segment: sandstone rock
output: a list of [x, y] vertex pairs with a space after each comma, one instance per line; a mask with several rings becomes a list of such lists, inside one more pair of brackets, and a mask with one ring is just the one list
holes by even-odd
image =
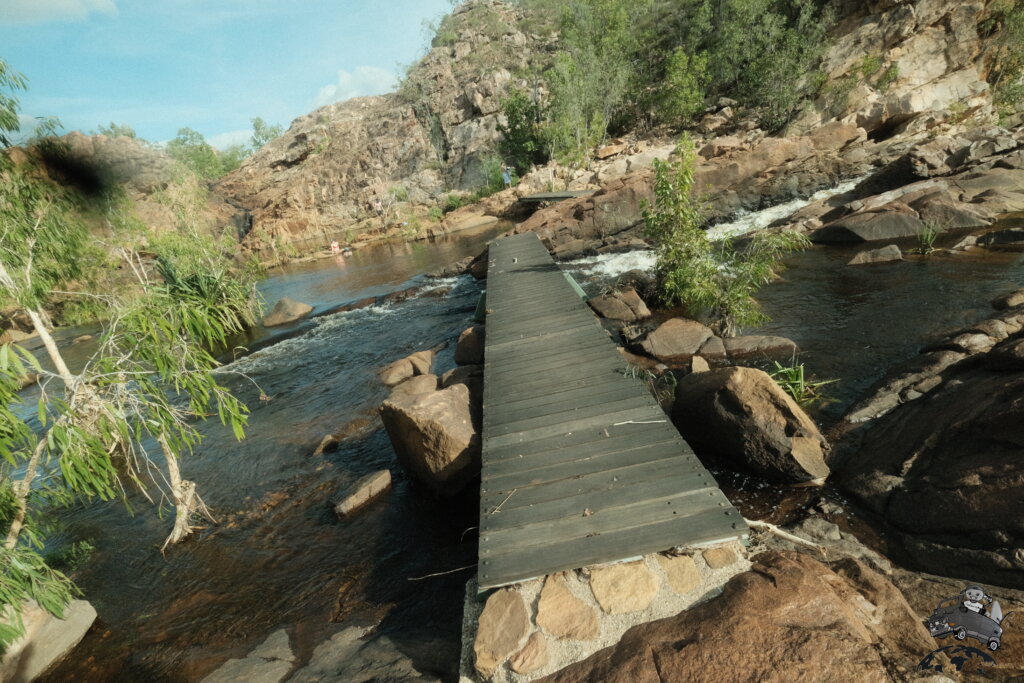
[[602, 147], [595, 152], [595, 159], [603, 160], [622, 153], [626, 148], [625, 144], [620, 143], [618, 144], [613, 144]]
[[711, 548], [703, 551], [702, 555], [711, 570], [716, 570], [729, 566], [735, 563], [738, 559], [735, 553], [731, 548], [725, 547], [720, 547], [716, 548]]
[[538, 602], [536, 624], [557, 638], [564, 639], [589, 640], [598, 636], [599, 628], [597, 616], [592, 608], [572, 594], [561, 575], [555, 574], [547, 577]]
[[372, 502], [391, 487], [392, 479], [390, 471], [385, 469], [374, 472], [359, 479], [350, 486], [343, 495], [341, 500], [334, 507], [335, 512], [341, 517], [346, 517]]
[[472, 378], [483, 378], [484, 368], [482, 364], [476, 365], [464, 365], [445, 372], [441, 375], [438, 388], [443, 389], [458, 383], [463, 383]]
[[984, 227], [991, 223], [992, 219], [988, 213], [976, 206], [960, 202], [944, 191], [927, 194], [910, 202], [908, 206], [916, 210], [920, 219], [934, 226], [942, 226], [945, 230]]
[[15, 329], [7, 329], [0, 336], [0, 344], [13, 343], [19, 343], [27, 340], [33, 337], [34, 335]]
[[697, 354], [706, 359], [718, 360], [726, 358], [728, 354], [723, 339], [716, 336], [711, 336], [700, 348]]
[[269, 314], [265, 315], [262, 321], [264, 327], [278, 326], [299, 320], [307, 315], [313, 310], [311, 306], [294, 300], [287, 297], [284, 297], [277, 302]]
[[873, 250], [862, 251], [855, 255], [846, 265], [855, 265], [899, 261], [904, 259], [900, 248], [896, 245], [888, 245], [888, 246]]
[[659, 564], [666, 573], [669, 585], [675, 592], [682, 595], [696, 589], [701, 584], [701, 575], [692, 557], [687, 555], [673, 556], [660, 555], [656, 556]]
[[665, 322], [647, 336], [641, 344], [642, 349], [650, 355], [664, 362], [684, 362], [689, 360], [691, 356], [698, 353], [705, 342], [713, 336], [713, 332], [701, 323], [691, 320], [679, 318], [674, 318]]
[[549, 658], [547, 640], [540, 632], [533, 632], [523, 649], [511, 658], [509, 664], [512, 671], [522, 675], [526, 675], [543, 668], [548, 664]]
[[884, 378], [870, 389], [863, 398], [854, 403], [843, 417], [846, 423], [861, 423], [884, 415], [902, 402], [901, 395], [908, 387], [917, 386], [923, 381], [935, 376], [966, 357], [961, 351], [941, 350], [924, 354], [893, 370]]
[[487, 677], [510, 655], [520, 650], [531, 629], [530, 619], [523, 598], [517, 591], [510, 589], [502, 589], [492, 594], [488, 599], [478, 621], [477, 635], [474, 643], [475, 667], [482, 676]]
[[591, 570], [590, 585], [596, 599], [602, 610], [610, 614], [619, 614], [643, 610], [647, 608], [659, 590], [658, 579], [653, 575], [644, 562], [636, 562], [622, 563]]
[[1005, 295], [998, 297], [991, 302], [991, 305], [998, 310], [1003, 310], [1017, 306], [1024, 305], [1024, 289], [1020, 289]]
[[456, 363], [463, 365], [478, 365], [484, 362], [485, 329], [483, 325], [474, 325], [462, 332], [459, 337], [456, 347], [455, 356]]
[[626, 304], [633, 313], [636, 320], [641, 320], [651, 316], [651, 312], [636, 290], [632, 288], [628, 288], [621, 291], [618, 295], [619, 300]]
[[[350, 627], [337, 633], [314, 649], [308, 663], [297, 671], [288, 679], [289, 683], [324, 683], [331, 681], [350, 683], [382, 683], [386, 682], [441, 683], [441, 679], [435, 676], [420, 673], [406, 653], [411, 648], [405, 640], [400, 646], [387, 636], [366, 637], [366, 628]], [[448, 652], [443, 641], [432, 642], [428, 639], [424, 646], [436, 652], [442, 657], [457, 655]]]
[[743, 358], [758, 355], [779, 355], [792, 356], [797, 350], [797, 346], [793, 341], [783, 337], [773, 336], [759, 336], [755, 335], [726, 338], [722, 340], [726, 352], [730, 358]]
[[590, 681], [609, 683], [728, 681], [744, 680], [780, 683], [798, 680], [833, 681], [839, 683], [888, 682], [892, 671], [913, 671], [923, 654], [936, 647], [917, 615], [890, 581], [859, 562], [848, 558], [826, 565], [807, 556], [789, 552], [759, 554], [752, 570], [733, 577], [725, 586], [723, 595], [675, 616], [630, 628], [618, 643], [541, 680], [545, 683], [572, 683]]
[[734, 136], [724, 136], [714, 138], [708, 142], [705, 146], [700, 149], [699, 153], [702, 158], [709, 159], [721, 156], [741, 147], [743, 144], [739, 138]]
[[33, 601], [25, 604], [21, 610], [25, 634], [9, 645], [0, 662], [0, 679], [16, 683], [27, 683], [36, 679], [71, 652], [85, 635], [95, 620], [97, 613], [90, 603], [83, 600], [72, 600], [66, 609], [62, 619], [56, 618]]
[[693, 373], [705, 372], [710, 370], [710, 365], [704, 357], [698, 355], [691, 358], [690, 371]]
[[632, 322], [637, 319], [635, 314], [629, 306], [617, 296], [609, 294], [591, 298], [586, 302], [597, 314], [606, 319], [627, 322]]
[[1005, 343], [997, 345], [985, 358], [985, 366], [991, 369], [1002, 371], [1024, 371], [1024, 339], [1012, 339]]
[[421, 395], [430, 393], [438, 389], [438, 377], [433, 374], [425, 374], [423, 375], [417, 375], [403, 381], [393, 388], [390, 395], [394, 397], [406, 395], [413, 396]]
[[430, 374], [435, 353], [432, 349], [415, 353], [394, 362], [384, 367], [379, 374], [382, 383], [389, 387], [393, 387], [416, 375], [423, 375]]
[[837, 151], [854, 142], [863, 141], [868, 137], [864, 129], [852, 124], [833, 121], [813, 130], [810, 135], [811, 142], [818, 151]]
[[458, 491], [475, 473], [479, 465], [479, 436], [472, 419], [469, 388], [464, 384], [455, 384], [445, 389], [424, 395], [391, 397], [384, 401], [380, 410], [381, 418], [400, 462], [417, 479], [439, 493], [450, 495]]
[[917, 217], [916, 212], [900, 210], [872, 211], [860, 213], [834, 221], [815, 231], [811, 236], [813, 241], [821, 243], [848, 243], [867, 242], [917, 236], [924, 230], [925, 224]]
[[93, 335], [84, 334], [74, 338], [72, 341], [73, 344], [78, 344], [90, 341], [94, 338]]
[[802, 482], [822, 479], [830, 473], [824, 459], [830, 448], [811, 419], [765, 372], [750, 368], [734, 367], [687, 375], [678, 382], [672, 416], [673, 421], [690, 444], [700, 451], [716, 454], [731, 462], [742, 465], [763, 476], [783, 481]]
[[277, 683], [285, 679], [294, 665], [295, 656], [291, 649], [287, 632], [283, 628], [273, 633], [258, 647], [243, 659], [231, 659], [201, 681], [204, 683]]

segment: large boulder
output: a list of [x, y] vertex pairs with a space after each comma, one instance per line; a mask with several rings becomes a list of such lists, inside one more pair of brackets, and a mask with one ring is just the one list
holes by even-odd
[[481, 365], [484, 361], [485, 337], [485, 327], [481, 325], [474, 325], [462, 332], [458, 339], [454, 358], [456, 363], [460, 365]]
[[97, 613], [90, 603], [82, 600], [73, 600], [65, 610], [63, 618], [56, 618], [33, 601], [24, 605], [22, 612], [25, 634], [10, 645], [0, 661], [0, 680], [12, 683], [27, 683], [34, 680], [67, 655], [82, 639], [96, 618]]
[[201, 683], [278, 683], [288, 677], [294, 665], [296, 657], [291, 647], [287, 630], [281, 629], [272, 633], [264, 642], [249, 653], [245, 658], [229, 660], [203, 679]]
[[674, 318], [665, 322], [649, 334], [646, 339], [641, 342], [640, 346], [644, 352], [664, 362], [675, 362], [680, 363], [689, 361], [714, 334], [708, 327], [696, 321], [680, 318]]
[[270, 312], [262, 320], [264, 327], [269, 327], [283, 325], [303, 318], [310, 313], [314, 308], [304, 303], [296, 301], [288, 297], [284, 297], [278, 301]]
[[751, 336], [728, 337], [723, 339], [722, 343], [726, 352], [731, 359], [740, 359], [753, 357], [776, 356], [784, 356], [789, 357], [796, 353], [797, 345], [791, 340], [782, 336], [760, 335], [749, 335]]
[[414, 376], [431, 374], [435, 351], [431, 349], [417, 352], [389, 364], [380, 370], [379, 375], [382, 382], [389, 387], [394, 387]]
[[903, 260], [903, 256], [899, 247], [895, 244], [875, 249], [862, 251], [855, 255], [846, 265], [858, 265], [899, 261]]
[[479, 471], [480, 440], [470, 403], [470, 389], [464, 384], [454, 384], [445, 389], [427, 394], [391, 397], [384, 401], [380, 409], [381, 418], [400, 462], [414, 477], [438, 493], [453, 496]]
[[894, 204], [883, 210], [862, 212], [834, 221], [814, 232], [811, 237], [815, 242], [826, 243], [849, 243], [868, 242], [913, 237], [922, 233], [925, 228], [924, 222], [918, 217], [917, 213], [902, 205]]
[[789, 396], [763, 371], [751, 368], [731, 367], [690, 374], [679, 381], [671, 418], [686, 440], [698, 451], [716, 455], [729, 463], [746, 468], [766, 477], [787, 482], [806, 482], [824, 479], [830, 473], [824, 459], [829, 450], [828, 444], [814, 423], [793, 399]]
[[590, 307], [599, 315], [605, 319], [626, 322], [633, 322], [650, 317], [651, 312], [633, 287], [622, 291], [595, 297], [588, 300]]
[[934, 649], [936, 645], [900, 591], [884, 577], [857, 560], [847, 558], [827, 564], [794, 552], [766, 552], [757, 557], [751, 570], [735, 576], [726, 584], [722, 595], [672, 617], [629, 628], [618, 643], [541, 680], [545, 683], [582, 683], [589, 680], [610, 683], [728, 681], [762, 681], [772, 683], [795, 681], [827, 681], [839, 683], [889, 682], [894, 671], [913, 672], [922, 655]]

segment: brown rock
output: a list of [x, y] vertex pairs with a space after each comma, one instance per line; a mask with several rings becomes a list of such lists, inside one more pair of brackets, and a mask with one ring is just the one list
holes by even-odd
[[1003, 310], [1017, 306], [1024, 305], [1024, 289], [1021, 289], [999, 297], [993, 300], [991, 304], [996, 310]]
[[733, 550], [727, 547], [720, 547], [716, 548], [711, 548], [703, 551], [702, 555], [705, 561], [712, 570], [720, 569], [731, 565], [738, 561], [738, 558]]
[[277, 326], [293, 322], [302, 318], [309, 314], [314, 308], [304, 303], [296, 301], [285, 296], [277, 302], [269, 314], [263, 318], [262, 323], [265, 327]]
[[474, 325], [462, 332], [459, 337], [455, 352], [455, 362], [461, 365], [479, 365], [484, 363], [485, 329], [484, 325]]
[[547, 576], [539, 598], [536, 621], [537, 625], [559, 639], [570, 638], [580, 640], [589, 640], [598, 636], [599, 628], [597, 616], [592, 608], [571, 593], [561, 574]]
[[642, 610], [648, 607], [659, 589], [657, 577], [652, 574], [644, 562], [640, 561], [612, 565], [591, 570], [590, 585], [596, 599], [603, 610], [610, 614], [619, 614]]
[[443, 389], [458, 383], [464, 383], [471, 378], [478, 378], [483, 376], [484, 369], [483, 365], [464, 365], [445, 372], [440, 376], [439, 387]]
[[712, 331], [701, 323], [691, 320], [680, 318], [675, 318], [667, 321], [651, 332], [641, 344], [644, 351], [664, 362], [684, 362], [689, 360], [691, 356], [699, 352], [704, 343], [713, 336]]
[[897, 245], [889, 245], [878, 249], [859, 252], [846, 265], [856, 265], [897, 261], [903, 260], [902, 252]]
[[545, 683], [581, 683], [594, 680], [603, 683], [697, 683], [705, 681], [758, 681], [768, 683], [788, 683], [792, 681], [828, 681], [832, 683], [891, 682], [890, 671], [913, 671], [923, 655], [936, 647], [918, 617], [895, 586], [859, 561], [846, 559], [826, 565], [802, 554], [768, 552], [758, 556], [753, 569], [731, 578], [721, 596], [672, 617], [636, 626], [627, 631], [618, 643], [541, 680]]
[[707, 360], [701, 356], [692, 356], [690, 363], [690, 371], [693, 373], [705, 372], [710, 370], [710, 366]]
[[530, 630], [531, 626], [526, 606], [521, 595], [516, 590], [504, 589], [494, 593], [489, 597], [479, 618], [476, 638], [474, 642], [475, 665], [478, 672], [485, 677], [489, 677], [508, 656], [520, 650]]
[[821, 126], [812, 131], [809, 137], [816, 150], [824, 151], [837, 151], [854, 142], [866, 139], [867, 135], [865, 130], [852, 124], [833, 121]]
[[714, 360], [723, 359], [727, 357], [726, 347], [721, 337], [713, 336], [706, 341], [701, 347], [698, 354], [706, 359], [712, 359]]
[[1024, 339], [1014, 339], [997, 346], [985, 357], [985, 364], [989, 369], [1004, 371], [1024, 371]]
[[651, 316], [651, 312], [643, 300], [636, 291], [635, 289], [630, 288], [622, 291], [617, 297], [628, 306], [633, 313], [636, 320], [641, 320]]
[[905, 237], [913, 237], [921, 233], [925, 226], [915, 212], [906, 207], [883, 210], [858, 213], [834, 221], [814, 232], [811, 236], [815, 242], [826, 243], [853, 243], [895, 239]]
[[598, 149], [595, 153], [595, 157], [600, 160], [603, 160], [622, 153], [626, 148], [626, 144], [611, 144]]
[[804, 482], [824, 478], [830, 473], [823, 458], [830, 448], [814, 423], [798, 405], [763, 371], [751, 368], [734, 367], [687, 375], [678, 382], [672, 418], [684, 437], [697, 450], [715, 454], [737, 464], [742, 464], [761, 475], [783, 481]]
[[436, 352], [432, 350], [417, 352], [384, 367], [379, 374], [382, 383], [389, 387], [393, 387], [416, 375], [423, 375], [431, 373], [433, 359]]
[[391, 396], [394, 397], [405, 395], [415, 396], [429, 393], [438, 389], [438, 377], [433, 374], [426, 374], [412, 377], [400, 383], [392, 389]]
[[615, 295], [602, 295], [588, 300], [588, 304], [597, 314], [606, 319], [628, 322], [634, 322], [637, 318], [633, 310], [623, 301]]
[[72, 600], [64, 611], [63, 618], [58, 619], [33, 601], [24, 604], [21, 613], [25, 634], [9, 645], [0, 662], [0, 680], [16, 683], [26, 683], [37, 679], [48, 669], [69, 654], [85, 635], [97, 617], [96, 611], [90, 603], [82, 600]]
[[450, 495], [458, 491], [475, 473], [479, 465], [480, 441], [472, 419], [469, 388], [464, 384], [456, 384], [448, 388], [423, 395], [389, 397], [380, 408], [381, 418], [400, 462], [415, 477], [439, 493]]
[[347, 489], [342, 498], [334, 507], [336, 513], [341, 517], [349, 516], [359, 509], [367, 505], [391, 488], [392, 479], [390, 471], [385, 469], [374, 472], [363, 477], [356, 481]]
[[0, 344], [9, 343], [19, 343], [33, 337], [34, 335], [13, 328], [4, 331], [0, 336]]
[[431, 373], [433, 360], [435, 355], [435, 350], [426, 350], [413, 353], [407, 359], [413, 367], [416, 375]]
[[509, 664], [513, 672], [523, 675], [530, 674], [545, 667], [548, 663], [549, 657], [547, 639], [539, 632], [533, 632], [523, 649], [511, 658]]
[[790, 356], [797, 351], [797, 345], [791, 340], [783, 337], [751, 335], [723, 339], [724, 347], [730, 358], [741, 358], [764, 355], [771, 356]]
[[682, 595], [696, 589], [701, 584], [701, 575], [692, 557], [687, 555], [675, 556], [666, 556], [658, 554], [657, 559], [658, 563], [665, 572], [670, 586], [675, 592]]

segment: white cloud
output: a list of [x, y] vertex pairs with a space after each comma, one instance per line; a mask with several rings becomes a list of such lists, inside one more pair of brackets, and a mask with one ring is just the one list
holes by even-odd
[[0, 23], [14, 24], [21, 23], [34, 23], [67, 20], [83, 20], [93, 13], [112, 15], [118, 15], [118, 8], [113, 0], [4, 0], [0, 6]]
[[248, 144], [252, 134], [252, 129], [247, 130], [239, 130], [222, 133], [210, 137], [206, 141], [213, 147], [222, 151], [231, 146], [237, 144]]
[[367, 66], [358, 66], [351, 72], [339, 69], [337, 82], [321, 87], [314, 104], [318, 107], [360, 96], [383, 94], [394, 90], [398, 84], [398, 79], [394, 73], [377, 67]]

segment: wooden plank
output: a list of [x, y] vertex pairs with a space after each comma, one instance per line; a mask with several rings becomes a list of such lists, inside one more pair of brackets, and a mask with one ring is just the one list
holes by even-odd
[[602, 402], [608, 402], [628, 397], [632, 397], [647, 390], [629, 381], [625, 382], [611, 382], [598, 388], [591, 387], [562, 391], [553, 391], [541, 395], [514, 401], [499, 402], [495, 401], [488, 405], [488, 413], [484, 415], [484, 426], [500, 424], [502, 420], [512, 420], [538, 416], [565, 406], [585, 407]]
[[550, 436], [556, 436], [562, 434], [569, 434], [575, 431], [593, 428], [608, 428], [625, 421], [642, 421], [665, 420], [664, 414], [658, 406], [640, 406], [613, 415], [603, 414], [572, 420], [558, 424], [523, 431], [487, 437], [493, 447], [511, 444], [540, 440]]
[[747, 533], [746, 525], [731, 526], [731, 520], [718, 510], [713, 508], [697, 514], [649, 524], [634, 528], [601, 533], [595, 536], [561, 542], [555, 549], [546, 547], [523, 549], [510, 549], [499, 555], [494, 555], [482, 560], [479, 565], [479, 580], [482, 591], [566, 570], [662, 551], [678, 546], [696, 546], [734, 539]]
[[[608, 425], [618, 422], [618, 416], [623, 411], [635, 408], [637, 404], [636, 395], [631, 396], [613, 401], [603, 401], [589, 406], [561, 406], [557, 409], [537, 416], [506, 420], [500, 411], [494, 423], [488, 424], [490, 437], [493, 438], [512, 433], [523, 432], [555, 425], [567, 425], [576, 421], [608, 415]], [[660, 419], [668, 419], [662, 411]]]
[[538, 453], [555, 451], [564, 448], [589, 445], [607, 438], [631, 435], [640, 439], [651, 425], [626, 424], [616, 427], [606, 427], [598, 426], [587, 429], [578, 429], [568, 434], [556, 434], [552, 436], [526, 442], [516, 442], [497, 447], [486, 439], [482, 443], [485, 459], [484, 463], [512, 457], [518, 457], [524, 453], [534, 452]]
[[530, 362], [536, 362], [539, 356], [543, 358], [563, 358], [575, 353], [593, 350], [600, 350], [615, 357], [624, 362], [624, 358], [614, 350], [614, 346], [608, 338], [602, 335], [586, 334], [588, 335], [577, 335], [571, 342], [552, 347], [551, 343], [546, 341], [542, 344], [531, 342], [523, 342], [519, 348], [511, 347], [495, 351], [491, 349], [485, 356], [485, 364], [495, 369], [510, 368]]
[[566, 375], [577, 375], [580, 371], [580, 364], [597, 369], [617, 368], [624, 369], [626, 364], [621, 356], [605, 345], [596, 347], [582, 348], [574, 357], [570, 350], [548, 355], [536, 356], [532, 359], [522, 359], [515, 361], [488, 363], [485, 354], [485, 376], [492, 377], [498, 382], [508, 378], [515, 379], [526, 376], [547, 373], [560, 373]]

